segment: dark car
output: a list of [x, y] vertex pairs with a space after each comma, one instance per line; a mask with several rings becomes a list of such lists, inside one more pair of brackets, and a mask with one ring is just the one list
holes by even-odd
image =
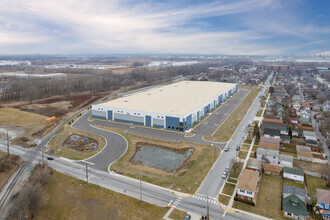
[[187, 214], [184, 219], [185, 220], [190, 220], [191, 219], [191, 215]]
[[48, 159], [46, 160], [54, 160], [54, 158], [50, 156], [46, 158]]
[[239, 151], [240, 150], [240, 146], [237, 146], [236, 149], [236, 151]]

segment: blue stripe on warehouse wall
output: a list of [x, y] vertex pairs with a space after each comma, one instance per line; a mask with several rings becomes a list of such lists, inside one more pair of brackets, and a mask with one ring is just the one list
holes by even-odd
[[177, 130], [179, 130], [179, 125], [180, 119], [176, 117], [174, 117], [166, 116], [166, 129]]

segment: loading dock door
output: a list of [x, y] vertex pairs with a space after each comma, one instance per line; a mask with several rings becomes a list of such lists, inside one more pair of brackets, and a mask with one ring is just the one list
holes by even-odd
[[146, 115], [145, 118], [146, 116], [146, 126], [151, 126], [151, 116]]
[[112, 117], [112, 111], [108, 110], [108, 120], [113, 120]]

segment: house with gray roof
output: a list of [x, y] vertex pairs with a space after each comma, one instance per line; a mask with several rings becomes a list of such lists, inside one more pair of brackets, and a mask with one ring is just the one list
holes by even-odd
[[307, 209], [305, 205], [305, 202], [303, 201], [297, 196], [293, 194], [289, 195], [291, 196], [288, 196], [282, 200], [282, 209], [284, 213], [284, 216], [287, 217], [297, 219], [306, 219], [308, 216]]
[[306, 196], [305, 189], [290, 185], [283, 185], [283, 198], [285, 198], [293, 194], [294, 195], [298, 196], [302, 201], [305, 201]]
[[257, 148], [257, 159], [268, 163], [279, 164], [292, 167], [293, 163], [293, 157], [288, 155], [284, 155], [279, 153], [279, 150], [276, 150], [264, 148]]
[[291, 179], [297, 181], [304, 182], [304, 171], [302, 169], [298, 168], [296, 168], [284, 167], [283, 170], [283, 178]]

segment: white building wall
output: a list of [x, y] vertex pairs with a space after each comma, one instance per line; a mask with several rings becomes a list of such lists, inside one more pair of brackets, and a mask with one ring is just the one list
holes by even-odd
[[287, 173], [283, 173], [283, 177], [286, 178], [298, 181], [304, 182], [304, 176], [301, 176]]

